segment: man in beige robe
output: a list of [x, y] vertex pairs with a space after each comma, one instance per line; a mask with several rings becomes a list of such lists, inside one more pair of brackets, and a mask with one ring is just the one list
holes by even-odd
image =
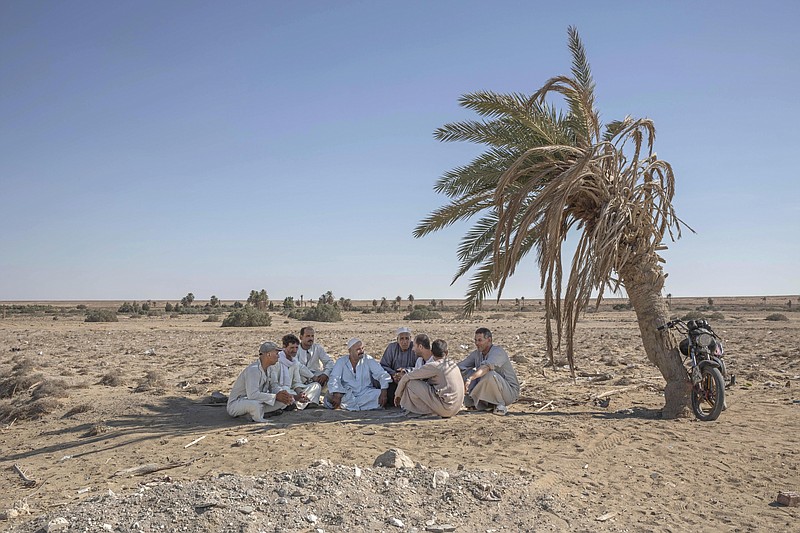
[[404, 374], [398, 384], [394, 402], [411, 413], [425, 415], [434, 414], [444, 417], [451, 417], [459, 411], [464, 400], [464, 389], [461, 373], [456, 363], [447, 357], [447, 345], [445, 341], [438, 339], [431, 344], [432, 357], [427, 363], [409, 373]]
[[491, 331], [486, 328], [478, 328], [475, 333], [474, 341], [477, 348], [458, 364], [464, 378], [464, 387], [466, 391], [465, 402], [465, 407], [480, 410], [486, 410], [491, 409], [495, 414], [504, 415], [508, 412], [507, 406], [515, 402], [519, 396], [520, 386], [516, 373], [507, 353], [500, 347], [493, 344]]

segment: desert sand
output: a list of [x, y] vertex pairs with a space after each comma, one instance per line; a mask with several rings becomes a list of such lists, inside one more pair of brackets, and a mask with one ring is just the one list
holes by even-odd
[[[664, 380], [646, 358], [632, 310], [612, 310], [610, 302], [581, 319], [578, 329], [575, 382], [566, 367], [552, 369], [545, 357], [543, 313], [534, 301], [524, 311], [488, 306], [477, 318], [461, 319], [446, 311], [443, 319], [408, 323], [401, 313], [374, 314], [344, 313], [343, 323], [312, 323], [329, 354], [340, 357], [350, 336], [363, 338], [367, 352], [379, 358], [399, 324], [449, 342], [451, 358], [459, 360], [472, 350], [474, 328], [486, 325], [511, 356], [523, 385], [521, 398], [504, 418], [490, 413], [463, 411], [451, 419], [403, 417], [399, 409], [354, 414], [320, 409], [281, 414], [262, 425], [228, 417], [223, 407], [208, 404], [211, 391], [227, 393], [239, 372], [256, 357], [258, 345], [306, 325], [272, 312], [272, 326], [260, 328], [223, 328], [199, 315], [131, 319], [121, 315], [118, 323], [85, 323], [82, 316], [8, 316], [0, 321], [0, 377], [23, 371], [37, 379], [1, 402], [6, 418], [0, 426], [0, 528], [13, 531], [62, 530], [371, 531], [799, 531], [800, 507], [785, 507], [774, 502], [779, 491], [800, 491], [800, 313], [785, 308], [786, 299], [716, 299], [714, 307], [725, 316], [711, 323], [726, 340], [726, 361], [737, 382], [727, 390], [727, 408], [716, 422], [660, 419]], [[417, 466], [400, 470], [373, 466], [374, 459], [390, 448], [401, 448]], [[704, 299], [673, 299], [672, 308], [677, 317], [705, 303]], [[18, 409], [38, 396], [48, 402], [39, 418]], [[170, 467], [142, 475], [131, 469], [144, 465]], [[789, 321], [765, 321], [772, 312], [784, 312]], [[15, 466], [36, 483], [25, 483]], [[594, 400], [605, 393], [607, 407]]]

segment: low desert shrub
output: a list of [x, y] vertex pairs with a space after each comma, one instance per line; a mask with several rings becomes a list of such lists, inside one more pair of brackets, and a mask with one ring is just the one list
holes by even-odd
[[292, 318], [304, 321], [329, 322], [335, 322], [342, 321], [342, 318], [340, 310], [332, 304], [326, 304], [319, 304], [315, 307], [303, 309], [304, 308], [296, 309], [289, 314], [289, 317]]
[[45, 380], [42, 384], [35, 388], [32, 394], [32, 400], [38, 400], [44, 398], [64, 398], [68, 396], [67, 390], [69, 387], [66, 382], [62, 380], [55, 379], [53, 380]]
[[124, 384], [124, 380], [118, 371], [108, 373], [101, 377], [99, 384], [107, 386], [116, 387]]
[[443, 317], [437, 312], [431, 310], [423, 306], [419, 306], [410, 313], [403, 318], [406, 320], [422, 320], [439, 319]]
[[765, 320], [770, 321], [787, 321], [789, 320], [787, 316], [781, 313], [776, 313], [768, 315], [765, 319]]
[[148, 370], [143, 378], [142, 378], [134, 389], [134, 392], [145, 392], [153, 390], [159, 391], [165, 389], [166, 384], [162, 375], [158, 370]]
[[210, 314], [209, 316], [202, 321], [205, 322], [219, 322], [221, 319], [219, 315], [217, 314]]
[[70, 418], [78, 414], [91, 411], [94, 407], [90, 404], [86, 403], [82, 403], [74, 407], [68, 411], [61, 417], [62, 419], [66, 418]]
[[254, 327], [267, 326], [271, 325], [271, 316], [266, 312], [253, 307], [248, 306], [232, 311], [223, 321], [220, 327]]
[[88, 312], [86, 317], [85, 322], [119, 322], [116, 314], [114, 311], [106, 309], [98, 309], [96, 310], [92, 310]]

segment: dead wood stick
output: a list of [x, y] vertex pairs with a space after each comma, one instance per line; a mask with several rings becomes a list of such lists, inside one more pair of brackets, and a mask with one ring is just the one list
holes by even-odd
[[264, 437], [276, 437], [280, 436], [285, 435], [285, 432], [283, 432], [279, 433], [270, 435], [264, 435]]
[[612, 390], [594, 396], [595, 399], [599, 399], [621, 393], [637, 389], [647, 384], [639, 384]]
[[196, 444], [206, 438], [206, 435], [202, 435], [204, 436], [199, 437], [191, 442], [184, 446], [184, 448], [187, 448]]
[[138, 476], [144, 475], [164, 470], [176, 468], [191, 465], [194, 461], [193, 459], [192, 461], [176, 463], [169, 463], [164, 465], [150, 464], [146, 464], [118, 471], [111, 476], [114, 477], [123, 475]]
[[536, 412], [540, 412], [552, 405], [555, 402], [553, 401], [549, 401], [549, 402], [537, 410]]
[[28, 477], [21, 468], [18, 464], [13, 464], [12, 468], [20, 477], [22, 479], [23, 483], [26, 487], [32, 487], [36, 485], [37, 481]]

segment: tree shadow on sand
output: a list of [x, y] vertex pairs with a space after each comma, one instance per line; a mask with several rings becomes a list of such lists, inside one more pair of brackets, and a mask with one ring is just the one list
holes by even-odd
[[[143, 413], [124, 413], [99, 423], [82, 423], [71, 427], [42, 431], [41, 436], [72, 435], [72, 440], [0, 457], [0, 461], [15, 461], [40, 454], [55, 453], [80, 457], [156, 439], [195, 436], [199, 433], [215, 433], [235, 430], [241, 433], [255, 433], [307, 424], [331, 424], [384, 425], [403, 422], [413, 418], [422, 419], [433, 419], [433, 417], [408, 417], [401, 409], [394, 409], [353, 412], [320, 408], [289, 412], [268, 418], [267, 423], [254, 423], [247, 421], [246, 417], [233, 418], [228, 415], [224, 404], [208, 404], [184, 397], [168, 396], [143, 405], [139, 409], [150, 411]], [[101, 446], [91, 446], [100, 442]]]

